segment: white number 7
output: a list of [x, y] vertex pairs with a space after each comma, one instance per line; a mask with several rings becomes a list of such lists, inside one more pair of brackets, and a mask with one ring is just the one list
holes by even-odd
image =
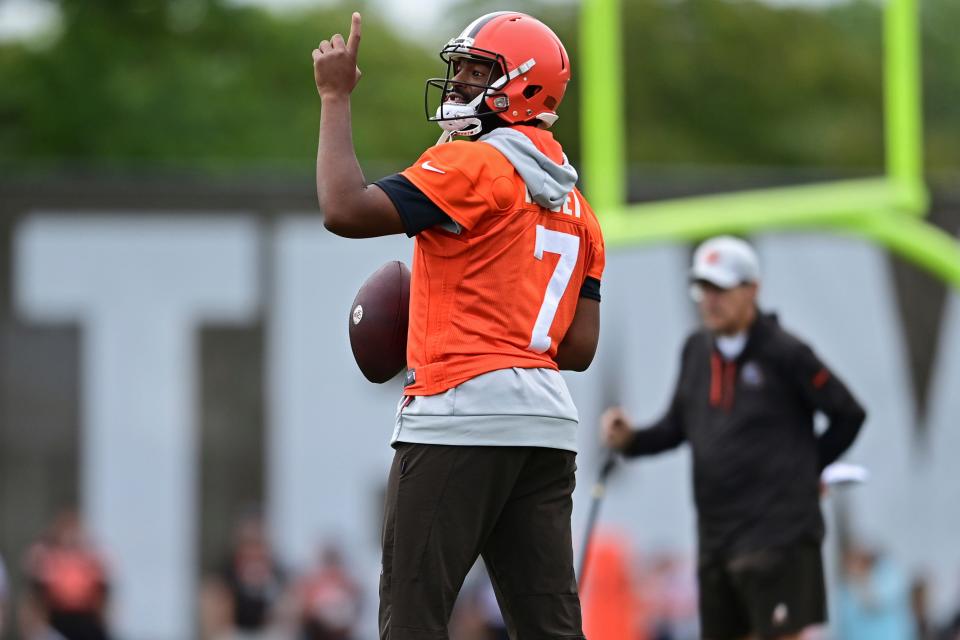
[[544, 252], [558, 254], [560, 258], [551, 277], [533, 329], [528, 349], [538, 353], [546, 352], [551, 346], [552, 340], [548, 333], [557, 311], [561, 299], [568, 285], [577, 261], [580, 243], [579, 236], [547, 229], [541, 225], [537, 225], [534, 257], [542, 261]]

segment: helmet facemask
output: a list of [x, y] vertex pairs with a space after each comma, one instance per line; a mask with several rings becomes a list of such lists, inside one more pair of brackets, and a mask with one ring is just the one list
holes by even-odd
[[[439, 54], [447, 64], [446, 77], [427, 79], [425, 90], [425, 109], [428, 120], [435, 122], [445, 131], [440, 140], [445, 142], [455, 135], [470, 136], [479, 134], [483, 129], [483, 119], [505, 111], [509, 105], [509, 99], [500, 91], [509, 79], [504, 58], [494, 52], [472, 47], [462, 39], [454, 39]], [[485, 63], [489, 65], [488, 77], [482, 82], [454, 80], [459, 71], [459, 65], [464, 61]], [[470, 99], [471, 90], [464, 98], [465, 102], [449, 101], [448, 96], [453, 93], [463, 95], [463, 88], [473, 88], [477, 94]]]

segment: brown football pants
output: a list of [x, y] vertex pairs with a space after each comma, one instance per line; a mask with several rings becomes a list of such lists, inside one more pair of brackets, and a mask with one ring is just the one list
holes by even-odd
[[512, 640], [583, 639], [579, 600], [573, 563], [570, 522], [575, 481], [575, 453], [563, 450], [531, 447], [475, 447], [399, 443], [389, 475], [385, 513], [379, 619], [381, 640], [447, 640], [447, 625], [464, 578], [478, 557], [482, 555]]

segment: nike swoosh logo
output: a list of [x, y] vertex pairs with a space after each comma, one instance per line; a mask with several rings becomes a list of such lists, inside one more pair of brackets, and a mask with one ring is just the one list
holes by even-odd
[[445, 174], [446, 172], [432, 165], [430, 161], [426, 161], [421, 164], [422, 169], [442, 174]]

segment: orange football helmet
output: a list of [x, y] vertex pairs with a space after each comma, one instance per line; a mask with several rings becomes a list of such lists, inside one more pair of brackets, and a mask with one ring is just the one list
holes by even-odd
[[[474, 135], [483, 129], [480, 116], [494, 114], [510, 124], [542, 122], [549, 126], [558, 119], [556, 110], [562, 99], [571, 76], [569, 59], [563, 44], [553, 31], [539, 20], [523, 13], [504, 11], [487, 14], [476, 19], [443, 47], [439, 55], [447, 64], [446, 78], [432, 78], [427, 81], [425, 104], [428, 119], [436, 122], [451, 135]], [[474, 84], [452, 80], [456, 63], [464, 58], [489, 62], [499, 70], [498, 74], [491, 73], [486, 84]], [[452, 85], [470, 85], [483, 89], [475, 99], [465, 104], [444, 101]], [[431, 87], [440, 90], [440, 104], [432, 111], [430, 103]]]

